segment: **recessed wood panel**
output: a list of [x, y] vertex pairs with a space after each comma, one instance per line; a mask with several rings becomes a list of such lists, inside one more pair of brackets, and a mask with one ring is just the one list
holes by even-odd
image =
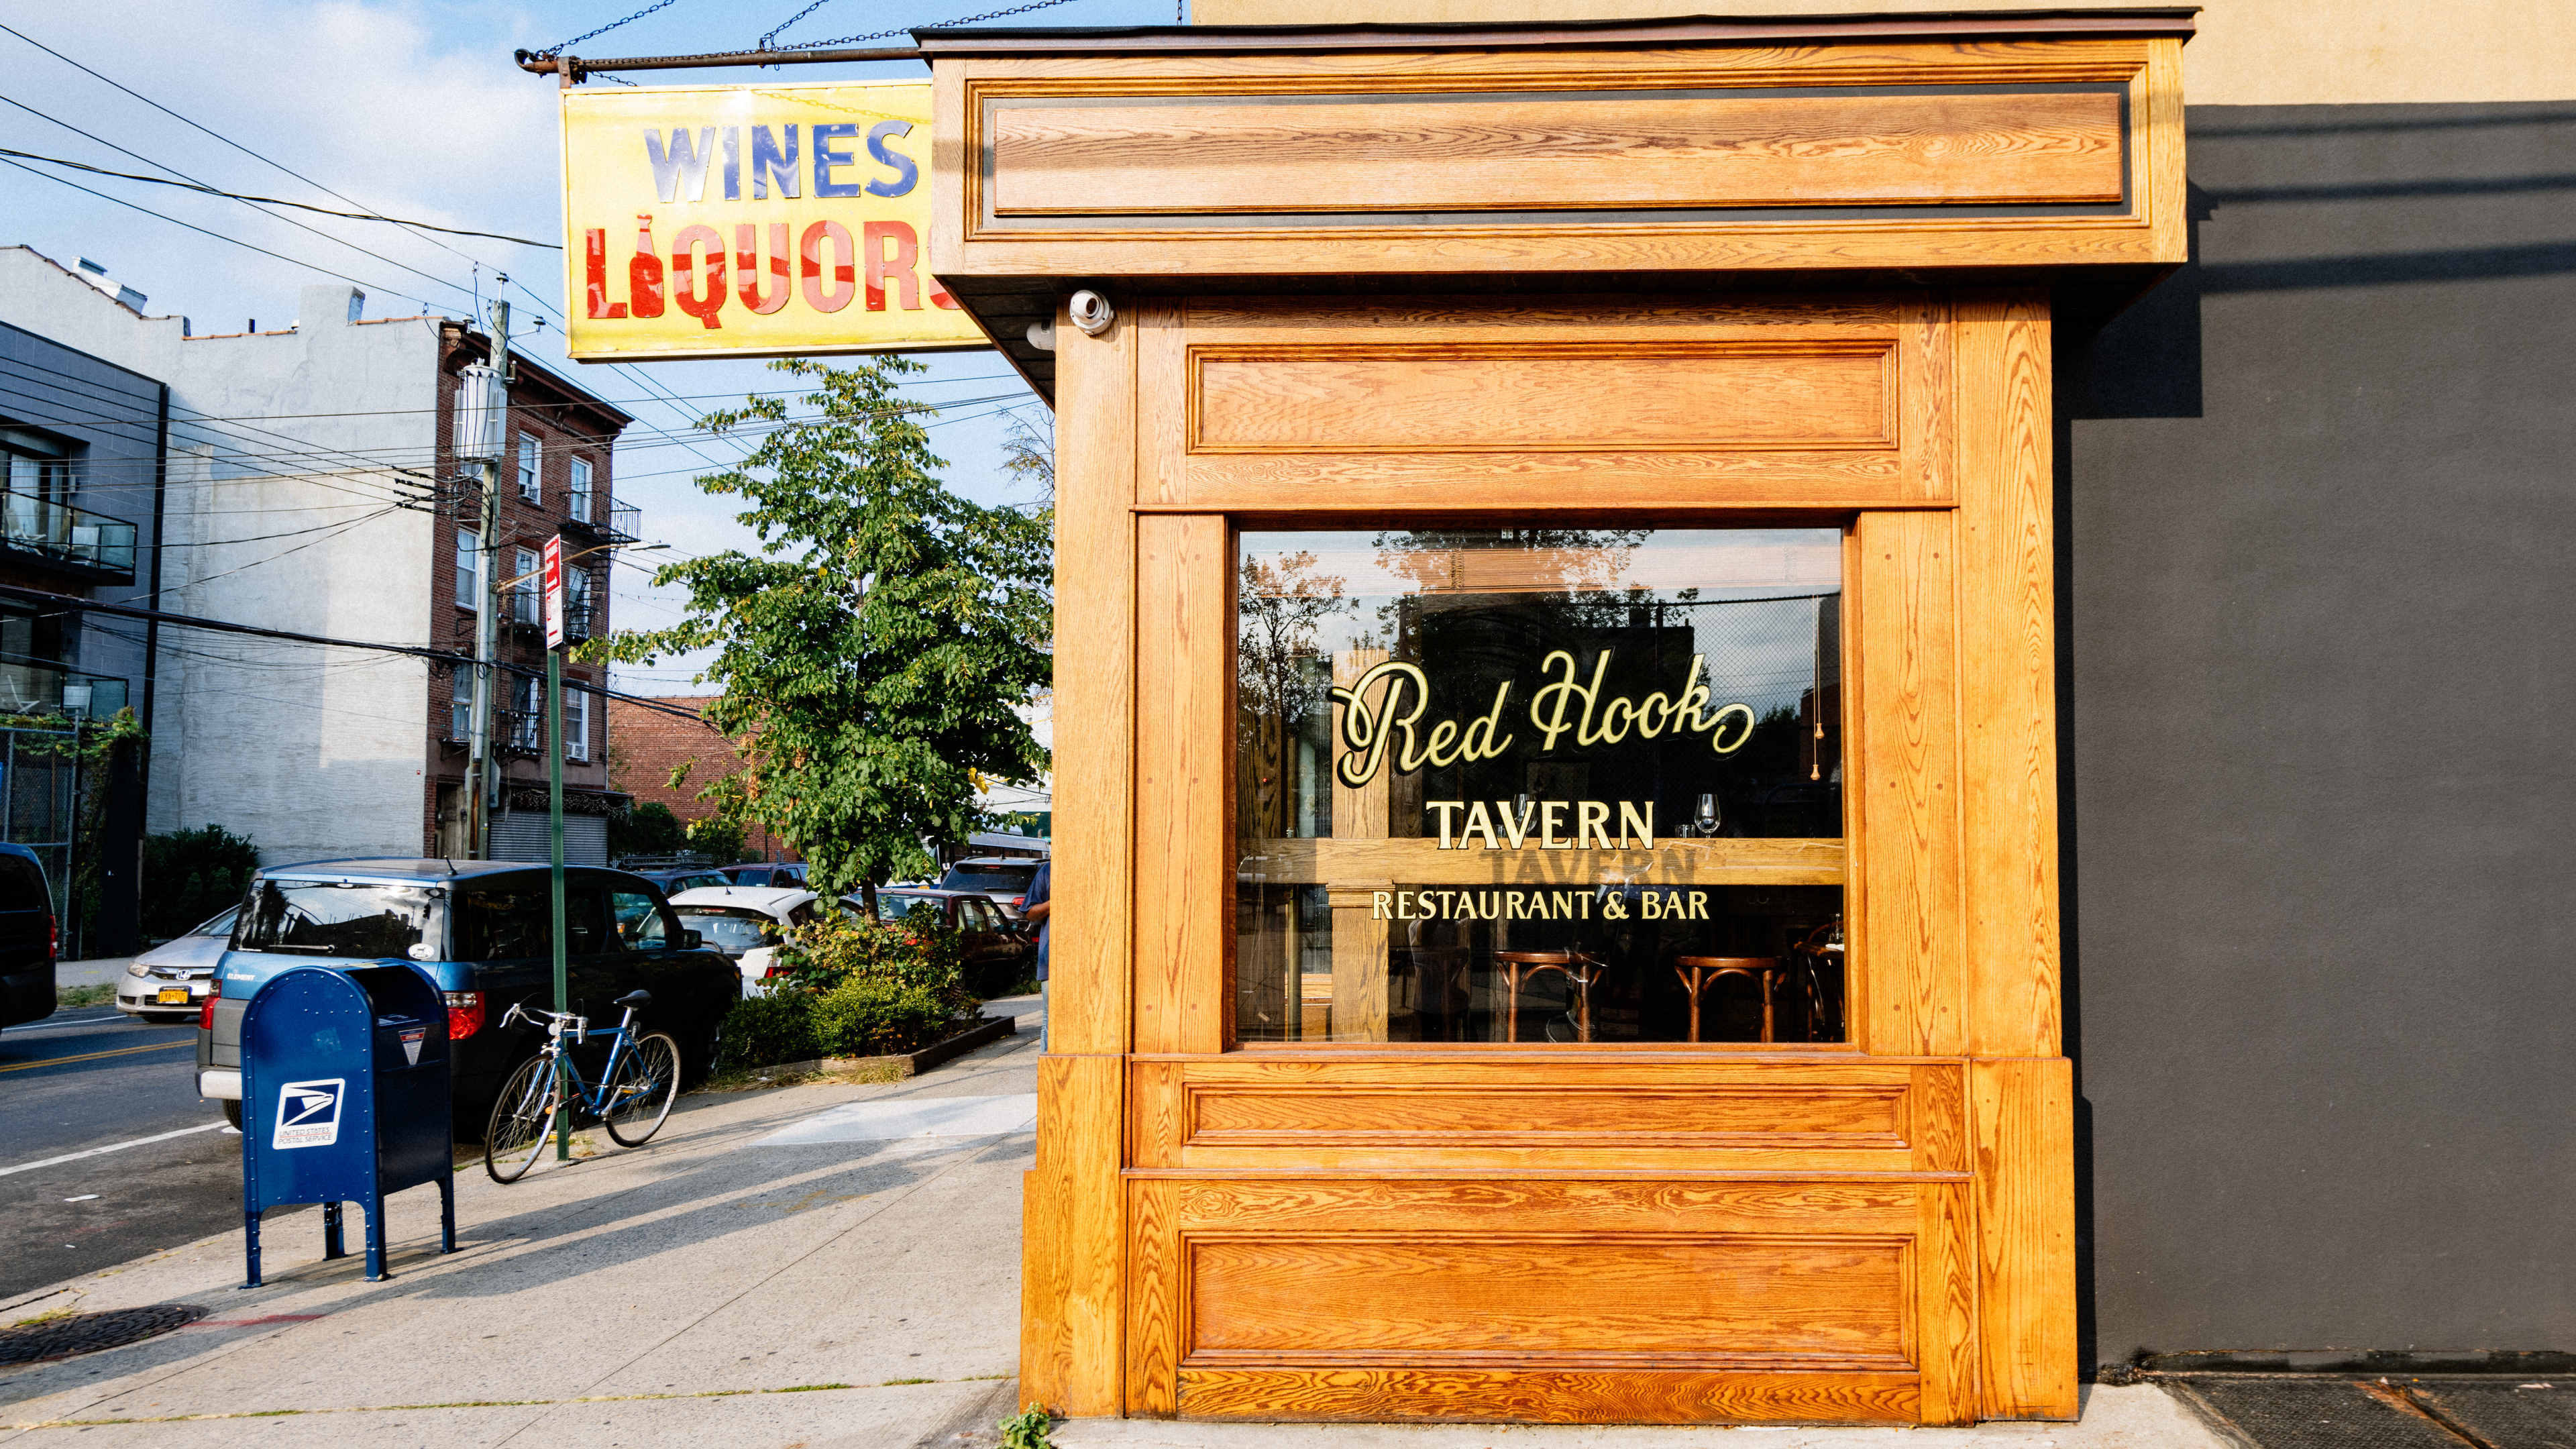
[[997, 217], [1351, 212], [1677, 209], [1878, 205], [2054, 205], [2119, 202], [2123, 189], [2122, 100], [2114, 89], [1984, 91], [1866, 95], [1744, 95], [1634, 90], [1475, 97], [1384, 95], [1340, 98], [1192, 97], [1059, 106], [1038, 102], [993, 104], [988, 112], [992, 210]]
[[1394, 1220], [1418, 1232], [1475, 1235], [1505, 1230], [1567, 1234], [1611, 1232], [1687, 1232], [1752, 1234], [1810, 1230], [1827, 1223], [1837, 1232], [1902, 1236], [1917, 1231], [1922, 1184], [1911, 1181], [1761, 1181], [1693, 1179], [1491, 1179], [1372, 1177], [1271, 1181], [1237, 1178], [1155, 1180], [1157, 1191], [1137, 1194], [1166, 1204], [1157, 1210], [1168, 1228], [1185, 1234], [1253, 1229], [1290, 1233], [1382, 1232]]
[[1551, 1050], [1391, 1056], [1384, 1052], [1261, 1050], [1216, 1058], [1139, 1061], [1132, 1066], [1131, 1155], [1138, 1167], [1208, 1171], [1426, 1171], [1617, 1170], [1628, 1172], [1735, 1170], [1956, 1173], [1965, 1171], [1965, 1092], [1956, 1063], [1724, 1057], [1675, 1045], [1672, 1049], [1567, 1055]]
[[1916, 1375], [1897, 1372], [1766, 1373], [1749, 1371], [1482, 1369], [1241, 1369], [1187, 1369], [1177, 1379], [1176, 1411], [1185, 1417], [1210, 1419], [1587, 1423], [1841, 1422], [1911, 1423], [1920, 1413]]
[[1441, 452], [1680, 450], [1735, 448], [1886, 448], [1895, 442], [1893, 340], [1819, 341], [1806, 347], [1710, 344], [1695, 348], [1454, 344], [1409, 349], [1193, 349], [1190, 450], [1200, 453], [1330, 451]]
[[1857, 1236], [1545, 1235], [1503, 1232], [1456, 1237], [1412, 1233], [1324, 1238], [1188, 1238], [1187, 1247], [1188, 1341], [1182, 1365], [1265, 1362], [1455, 1366], [1474, 1364], [1910, 1368], [1906, 1315], [1908, 1239]]
[[1189, 1094], [1190, 1146], [1399, 1143], [1449, 1146], [1550, 1144], [1577, 1141], [1600, 1145], [1821, 1145], [1898, 1148], [1908, 1143], [1906, 1085], [1760, 1086], [1660, 1090], [1630, 1086], [1571, 1087], [1555, 1085], [1372, 1089], [1339, 1084], [1308, 1090], [1194, 1088]]
[[1919, 295], [1899, 298], [1788, 298], [1688, 303], [1637, 297], [1600, 298], [1597, 305], [1435, 298], [1372, 305], [1337, 301], [1310, 309], [1257, 299], [1196, 301], [1140, 345], [1142, 505], [1244, 512], [1291, 509], [1360, 514], [1437, 507], [1566, 512], [1629, 506], [1855, 507], [1940, 505], [1950, 493], [1950, 343], [1942, 300]]

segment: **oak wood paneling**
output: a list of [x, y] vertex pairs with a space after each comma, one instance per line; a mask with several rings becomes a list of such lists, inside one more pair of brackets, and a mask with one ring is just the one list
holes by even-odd
[[1969, 1168], [1958, 1065], [1855, 1060], [1757, 1061], [1657, 1054], [1422, 1056], [1345, 1053], [1321, 1059], [1280, 1057], [1265, 1053], [1135, 1063], [1132, 1159], [1139, 1167], [1200, 1171], [1360, 1171], [1597, 1170], [1700, 1172], [1718, 1170], [1963, 1173]]
[[1946, 311], [1938, 298], [1801, 298], [1683, 304], [1607, 297], [1596, 306], [1437, 298], [1369, 305], [1335, 302], [1311, 310], [1251, 299], [1188, 302], [1177, 337], [1153, 336], [1142, 354], [1140, 383], [1154, 410], [1182, 409], [1148, 426], [1144, 469], [1155, 504], [1223, 510], [1378, 514], [1389, 508], [1517, 508], [1547, 512], [1629, 506], [1855, 507], [1936, 505], [1948, 501], [1954, 456]]
[[1976, 1062], [1969, 1071], [1976, 1148], [1978, 1336], [1983, 1381], [1982, 1413], [1991, 1418], [2074, 1419], [2079, 1407], [2075, 1276], [2072, 1064], [2064, 1057]]
[[[1127, 1251], [1131, 1239], [1124, 1216], [1127, 1194], [1119, 1173], [1125, 1107], [1120, 1057], [1047, 1055], [1038, 1060], [1039, 1116], [1035, 1167], [1025, 1175], [1020, 1390], [1023, 1405], [1042, 1403], [1067, 1414], [1107, 1415], [1122, 1412], [1122, 1346], [1128, 1332]], [[1140, 1309], [1152, 1313], [1156, 1302], [1141, 1299]]]
[[1280, 1181], [1213, 1179], [1178, 1181], [1166, 1226], [1176, 1232], [1259, 1230], [1311, 1234], [1383, 1231], [1391, 1221], [1421, 1233], [1476, 1234], [1510, 1230], [1564, 1234], [1622, 1231], [1756, 1234], [1814, 1230], [1821, 1223], [1839, 1232], [1902, 1236], [1918, 1231], [1921, 1183], [1913, 1181], [1769, 1181], [1541, 1179], [1487, 1180], [1387, 1177]]
[[1373, 1363], [1419, 1367], [1500, 1366], [1911, 1368], [1906, 1331], [1909, 1238], [1852, 1235], [1540, 1234], [1514, 1230], [1452, 1237], [1409, 1232], [1325, 1237], [1187, 1235], [1188, 1341], [1182, 1364]]
[[1969, 1000], [1968, 1049], [1979, 1056], [2042, 1056], [2056, 1053], [2059, 1039], [2058, 774], [2055, 746], [2052, 421], [2048, 320], [2045, 301], [2030, 295], [1994, 294], [1962, 298], [1958, 331], [1962, 378], [1958, 573], [1963, 792], [1962, 828]]
[[1210, 515], [1147, 515], [1137, 519], [1137, 641], [1134, 1042], [1144, 1052], [1215, 1052], [1223, 1047], [1225, 915], [1231, 899], [1229, 780], [1232, 770], [1230, 553], [1225, 520]]
[[1053, 851], [1055, 902], [1050, 921], [1049, 1037], [1054, 1051], [1121, 1053], [1130, 1050], [1135, 649], [1137, 564], [1135, 549], [1135, 327], [1123, 324], [1090, 338], [1059, 317], [1057, 360], [1060, 393], [1054, 706], [1057, 719], [1082, 722], [1055, 742]]
[[[1889, 449], [1896, 445], [1895, 340], [1818, 341], [1803, 347], [1777, 343], [1716, 343], [1648, 350], [1631, 344], [1453, 343], [1399, 347], [1289, 346], [1191, 349], [1189, 450], [1195, 453], [1697, 451], [1720, 448]], [[1614, 412], [1601, 405], [1610, 396], [1628, 400]]]
[[1342, 1369], [1195, 1369], [1183, 1371], [1178, 1387], [1181, 1416], [1217, 1419], [1591, 1423], [1800, 1422], [1911, 1423], [1920, 1411], [1915, 1374], [1895, 1372], [1764, 1373], [1758, 1372], [1346, 1368]]
[[1063, 107], [1032, 103], [994, 106], [982, 117], [992, 148], [991, 208], [996, 216], [1224, 215], [1231, 213], [1566, 210], [1958, 204], [2029, 205], [2120, 202], [2123, 188], [2122, 97], [2100, 91], [1740, 96], [1643, 91], [1537, 94], [1499, 100], [1384, 95], [1285, 105], [1261, 97], [1214, 97]]
[[[942, 128], [934, 152], [933, 272], [942, 276], [1067, 277], [1598, 272], [2175, 264], [2185, 260], [2177, 37], [2099, 36], [1941, 41], [1855, 35], [1847, 42], [1602, 45], [1540, 52], [1505, 47], [1282, 54], [939, 56], [933, 66]], [[1722, 156], [1694, 155], [1690, 117], [1662, 128], [1677, 145], [1643, 146], [1595, 125], [1603, 113], [1758, 107], [1787, 124], [1722, 141]], [[2021, 104], [2066, 109], [2037, 127], [1955, 131], [1984, 138], [1932, 159], [1931, 134], [1966, 118], [1956, 107]], [[1979, 193], [2119, 197], [2118, 151], [2130, 166], [2124, 200], [2067, 213], [1959, 217]], [[1596, 93], [1568, 123], [1508, 137], [1489, 120], [1571, 91]], [[1779, 139], [1847, 105], [1869, 132], [1839, 146], [1827, 121], [1807, 154], [1789, 158]], [[1336, 123], [1354, 95], [1400, 95], [1398, 124], [1356, 134]], [[1740, 203], [1766, 194], [1761, 176], [1840, 209], [1746, 213]], [[1897, 87], [2019, 86], [2021, 95], [1908, 97]], [[1150, 209], [1114, 217], [1017, 208], [1098, 207], [1113, 195]], [[989, 186], [979, 163], [998, 126], [1014, 128]], [[1746, 95], [1751, 88], [1857, 88], [1859, 94], [1803, 97]], [[2100, 119], [2120, 98], [2082, 85], [2128, 88], [2113, 147]], [[1948, 121], [1866, 127], [1916, 109], [1956, 111]], [[1352, 166], [1321, 139], [1337, 135], [1372, 161]], [[1929, 210], [1880, 206], [1911, 184]], [[1360, 208], [1328, 217], [1243, 206]], [[1895, 183], [1882, 193], [1829, 178], [1867, 175]], [[1519, 207], [1469, 216], [1441, 213], [1453, 204]], [[1713, 208], [1670, 210], [1672, 196], [1717, 201]], [[1573, 170], [1602, 171], [1609, 179], [1566, 184]], [[1124, 135], [1085, 134], [1106, 119]]]
[[1959, 1050], [1960, 922], [1958, 702], [1951, 517], [1941, 513], [1864, 513], [1858, 527], [1860, 575], [1851, 591], [1860, 678], [1858, 713], [1849, 723], [1866, 785], [1847, 807], [1858, 814], [1857, 832], [1867, 837], [1863, 968], [1870, 976], [1868, 1011], [1859, 1040], [1873, 1053], [1940, 1055]]
[[1975, 1269], [1973, 1194], [1968, 1182], [1925, 1183], [1918, 1198], [1916, 1293], [1922, 1423], [1967, 1424], [1979, 1418], [1979, 1341], [1977, 1335], [1977, 1277]]

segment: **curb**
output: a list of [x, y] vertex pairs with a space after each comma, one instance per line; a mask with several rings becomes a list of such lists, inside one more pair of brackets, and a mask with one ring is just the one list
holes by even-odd
[[979, 1024], [914, 1053], [865, 1057], [832, 1057], [774, 1064], [749, 1070], [770, 1073], [818, 1073], [892, 1067], [895, 1079], [915, 1076], [998, 1039], [1015, 1034], [1015, 1019], [1008, 1016], [984, 1017]]

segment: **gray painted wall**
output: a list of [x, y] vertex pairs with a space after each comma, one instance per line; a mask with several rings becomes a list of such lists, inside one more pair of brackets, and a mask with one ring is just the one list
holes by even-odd
[[2068, 1039], [2078, 1059], [2088, 1345], [2107, 1363], [2142, 1349], [2576, 1349], [2576, 566], [2576, 105], [2194, 108], [2189, 117], [2197, 263], [2092, 339], [2061, 335], [2061, 596]]

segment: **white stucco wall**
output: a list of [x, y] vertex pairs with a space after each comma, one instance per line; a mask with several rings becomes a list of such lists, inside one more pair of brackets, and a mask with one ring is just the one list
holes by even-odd
[[[434, 472], [439, 373], [436, 318], [350, 324], [347, 286], [305, 288], [294, 332], [184, 339], [180, 319], [140, 317], [30, 251], [0, 248], [0, 319], [170, 383], [174, 417], [161, 606], [174, 612], [343, 638], [429, 645], [431, 565], [440, 545], [428, 510], [391, 508], [394, 496], [424, 493]], [[147, 821], [151, 831], [218, 824], [257, 843], [266, 862], [371, 855], [416, 856], [422, 848], [430, 683], [426, 661], [163, 627]]]

